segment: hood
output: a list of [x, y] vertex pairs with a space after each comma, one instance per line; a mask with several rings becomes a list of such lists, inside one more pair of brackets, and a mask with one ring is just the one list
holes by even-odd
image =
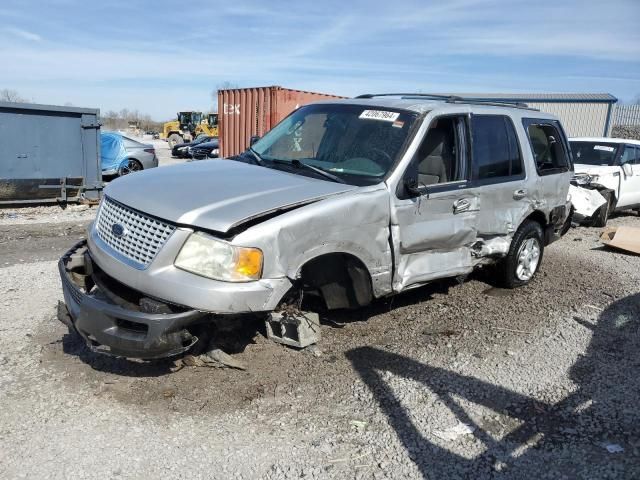
[[612, 174], [616, 172], [620, 172], [620, 166], [604, 166], [584, 164], [574, 163], [574, 173], [585, 173], [591, 175], [603, 175]]
[[316, 201], [332, 195], [353, 190], [358, 187], [303, 176], [231, 160], [212, 160], [207, 162], [194, 162], [142, 171], [116, 179], [106, 187], [105, 194], [116, 201], [147, 214], [179, 224], [192, 226], [224, 233], [247, 220], [281, 209]]

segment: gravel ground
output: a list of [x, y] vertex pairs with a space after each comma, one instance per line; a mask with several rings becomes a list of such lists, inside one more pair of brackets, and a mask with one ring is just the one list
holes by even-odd
[[[352, 478], [507, 479], [640, 478], [640, 415], [638, 407], [640, 352], [640, 257], [606, 249], [598, 243], [599, 229], [577, 227], [546, 250], [541, 272], [529, 286], [509, 292], [491, 287], [491, 272], [477, 273], [462, 283], [442, 281], [355, 312], [334, 314], [324, 319], [320, 348], [300, 352], [270, 342], [251, 325], [231, 337], [226, 348], [249, 365], [248, 371], [189, 366], [173, 373], [171, 361], [148, 363], [128, 361], [92, 354], [55, 319], [55, 305], [62, 298], [55, 259], [82, 234], [91, 214], [84, 210], [81, 221], [74, 217], [46, 223], [36, 220], [0, 223], [0, 421], [0, 478], [278, 478]], [[637, 215], [619, 215], [609, 224], [640, 226]]]

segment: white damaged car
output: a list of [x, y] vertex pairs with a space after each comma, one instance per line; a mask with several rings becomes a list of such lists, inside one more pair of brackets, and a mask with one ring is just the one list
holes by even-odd
[[640, 141], [615, 138], [588, 138], [571, 138], [570, 143], [573, 155], [575, 175], [572, 182], [574, 187], [570, 192], [576, 213], [580, 216], [589, 220], [593, 226], [602, 227], [606, 225], [610, 213], [614, 211], [633, 209], [640, 212]]

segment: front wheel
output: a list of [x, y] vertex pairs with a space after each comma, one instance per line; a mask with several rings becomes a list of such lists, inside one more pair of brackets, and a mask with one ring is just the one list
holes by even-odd
[[500, 283], [507, 288], [514, 288], [529, 283], [537, 271], [541, 263], [544, 251], [543, 234], [542, 229], [539, 223], [534, 221], [526, 220], [514, 234], [508, 254], [501, 262], [499, 266], [500, 276]]

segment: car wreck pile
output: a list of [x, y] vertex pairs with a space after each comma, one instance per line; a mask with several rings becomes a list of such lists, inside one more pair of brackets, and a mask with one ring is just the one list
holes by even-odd
[[[507, 289], [525, 285], [533, 279], [541, 263], [545, 247], [562, 236], [570, 226], [572, 210], [585, 218], [597, 216], [606, 203], [605, 220], [611, 210], [625, 205], [619, 193], [624, 191], [589, 170], [573, 177], [570, 144], [557, 117], [517, 105], [460, 100], [455, 97], [412, 95], [365, 95], [355, 99], [320, 102], [299, 108], [241, 154], [223, 161], [190, 163], [124, 177], [109, 184], [87, 239], [74, 247], [59, 262], [65, 300], [59, 318], [93, 350], [117, 356], [150, 359], [203, 351], [216, 361], [224, 357], [216, 352], [216, 335], [225, 335], [221, 325], [259, 318], [269, 339], [301, 349], [320, 341], [320, 312], [356, 308], [444, 277], [464, 277], [477, 268], [494, 268], [496, 282]], [[620, 166], [623, 175], [640, 175], [639, 167]]]

